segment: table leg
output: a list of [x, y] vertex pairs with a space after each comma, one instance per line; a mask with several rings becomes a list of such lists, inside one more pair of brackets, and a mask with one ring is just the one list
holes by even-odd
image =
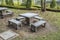
[[4, 18], [2, 14], [1, 18], [3, 19]]
[[37, 28], [32, 26], [31, 29], [32, 32], [36, 32], [37, 30]]
[[46, 25], [46, 23], [44, 23], [44, 28]]
[[19, 25], [17, 25], [16, 30], [19, 30]]
[[8, 21], [8, 26], [10, 26], [10, 21]]

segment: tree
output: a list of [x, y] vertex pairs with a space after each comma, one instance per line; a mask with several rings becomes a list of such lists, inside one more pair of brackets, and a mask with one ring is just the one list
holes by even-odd
[[52, 0], [51, 5], [50, 3], [50, 8], [55, 8], [56, 4], [56, 0]]
[[44, 0], [44, 11], [46, 11], [46, 0]]
[[22, 4], [20, 5], [25, 6], [27, 5], [27, 0], [22, 0]]
[[14, 5], [13, 0], [5, 0], [6, 4], [9, 5]]
[[46, 0], [41, 0], [41, 11], [44, 11], [42, 12], [46, 11]]
[[19, 4], [20, 0], [17, 0], [17, 4], [20, 5], [20, 2]]
[[1, 0], [1, 4], [4, 5], [4, 0]]
[[26, 4], [26, 8], [31, 8], [32, 0], [27, 0]]
[[5, 0], [6, 4], [8, 5], [9, 4], [9, 0]]
[[9, 0], [9, 4], [12, 5], [14, 5], [13, 0]]
[[18, 0], [18, 5], [20, 5], [19, 1], [21, 0]]
[[9, 5], [13, 5], [13, 0], [7, 0], [9, 1], [6, 0], [8, 4]]

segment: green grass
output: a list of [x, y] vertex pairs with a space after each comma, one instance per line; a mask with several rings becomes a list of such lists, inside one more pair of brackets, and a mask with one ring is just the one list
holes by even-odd
[[[58, 31], [53, 33], [49, 33], [51, 34], [44, 36], [46, 37], [42, 37], [41, 36], [41, 40], [60, 40], [60, 12], [47, 12], [43, 14], [40, 15], [43, 17], [55, 27], [58, 28]], [[40, 38], [38, 36], [37, 40], [39, 40]]]
[[56, 27], [60, 27], [60, 12], [47, 12], [43, 14], [40, 14], [48, 21], [53, 25], [58, 26]]
[[[49, 33], [48, 35], [40, 36], [39, 36], [35, 38], [27, 38], [23, 40], [60, 40], [60, 12], [50, 12], [48, 11], [44, 13], [40, 13], [40, 17], [41, 15], [44, 19], [45, 17], [46, 22], [47, 21], [52, 25], [58, 29], [58, 31], [57, 32]], [[13, 10], [16, 14], [17, 15], [20, 13], [32, 12], [36, 12], [32, 10], [31, 11], [27, 10], [22, 10], [18, 11], [14, 9]], [[16, 40], [21, 40], [18, 38], [16, 38]]]
[[50, 3], [48, 3], [47, 5], [46, 3], [46, 7], [47, 9], [56, 10], [60, 10], [60, 5], [56, 4], [55, 8], [50, 8]]
[[58, 30], [57, 32], [49, 33], [48, 35], [40, 36], [39, 36], [35, 38], [31, 38], [31, 40], [60, 40], [60, 11], [59, 13], [57, 12], [45, 12], [47, 13], [43, 13], [39, 15], [45, 18], [45, 20], [46, 20], [50, 23], [55, 27], [59, 29]]

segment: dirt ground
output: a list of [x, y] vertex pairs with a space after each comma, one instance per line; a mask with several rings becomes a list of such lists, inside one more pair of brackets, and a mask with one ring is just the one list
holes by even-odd
[[58, 30], [56, 28], [49, 23], [47, 21], [46, 26], [45, 28], [40, 27], [38, 31], [33, 33], [33, 32], [30, 31], [30, 26], [24, 26], [19, 29], [20, 30], [15, 30], [14, 28], [10, 29], [12, 28], [7, 27], [8, 23], [8, 20], [16, 17], [5, 17], [4, 19], [0, 19], [0, 32], [5, 32], [3, 31], [11, 30], [17, 32], [20, 36], [19, 37], [23, 38], [27, 38], [31, 37], [32, 38], [33, 37], [34, 38], [38, 36], [40, 36], [44, 35], [42, 36], [47, 35], [51, 32], [56, 32]]

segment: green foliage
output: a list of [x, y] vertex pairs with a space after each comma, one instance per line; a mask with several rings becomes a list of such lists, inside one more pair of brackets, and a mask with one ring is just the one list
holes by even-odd
[[13, 0], [5, 0], [6, 4], [9, 5], [14, 5]]
[[27, 0], [26, 4], [26, 8], [31, 8], [31, 6], [32, 0]]
[[4, 5], [4, 0], [1, 0], [1, 5]]
[[26, 2], [24, 2], [20, 5], [22, 6], [26, 6]]
[[55, 8], [56, 4], [56, 0], [52, 0], [51, 5], [50, 3], [50, 8]]
[[6, 4], [8, 5], [9, 4], [9, 0], [5, 0]]
[[34, 7], [41, 8], [41, 6], [32, 6]]
[[13, 0], [9, 0], [9, 4], [12, 5], [14, 5]]
[[32, 2], [31, 6], [35, 6], [34, 0], [32, 0]]
[[60, 6], [57, 6], [57, 9], [60, 9]]

